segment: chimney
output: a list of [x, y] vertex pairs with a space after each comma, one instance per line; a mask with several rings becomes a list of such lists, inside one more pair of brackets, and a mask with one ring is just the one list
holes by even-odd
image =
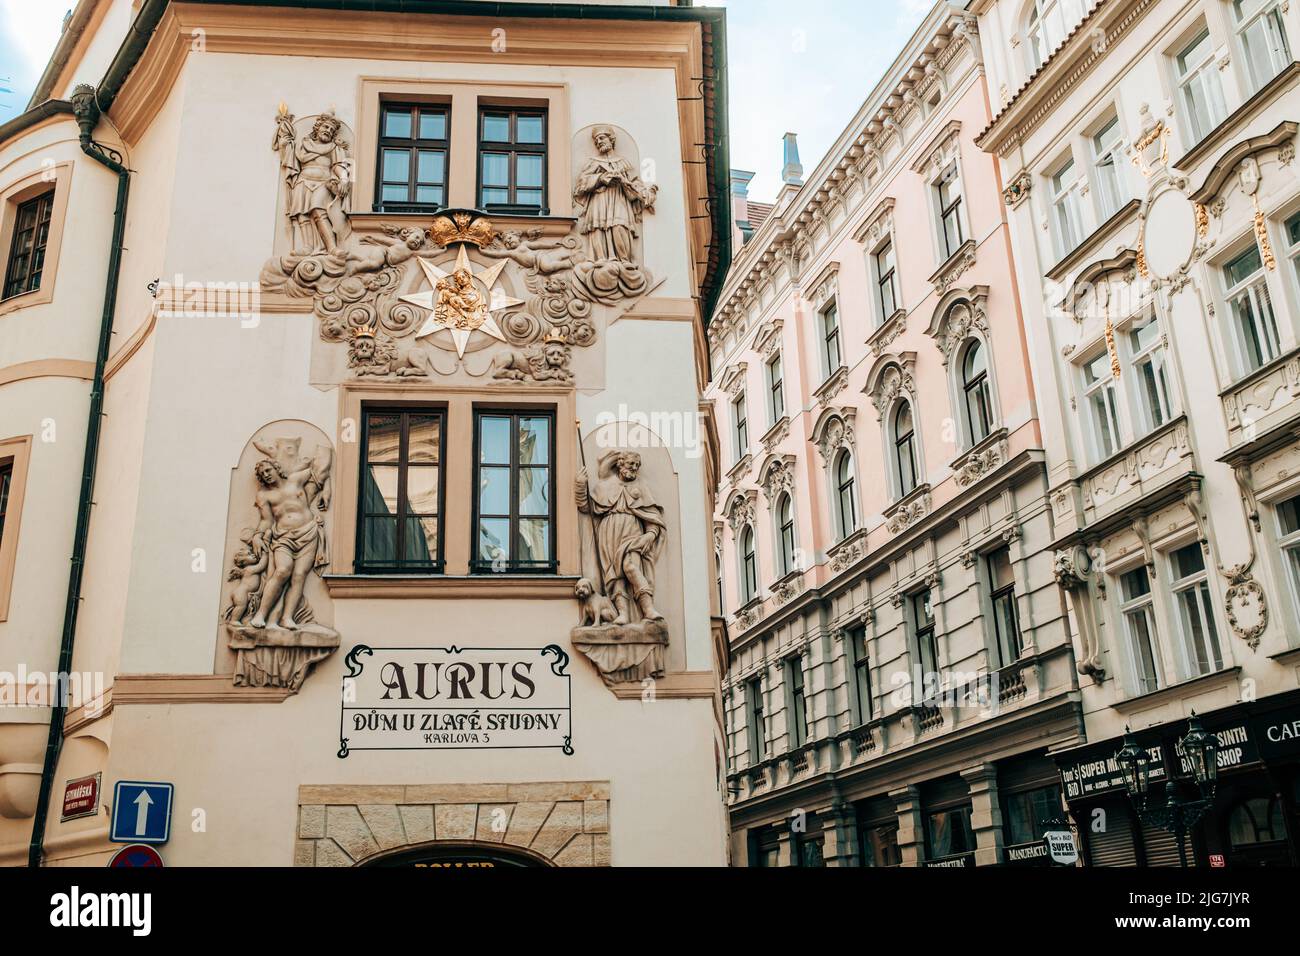
[[788, 131], [783, 138], [783, 155], [782, 182], [796, 187], [803, 185], [803, 167], [800, 163], [797, 140], [797, 134]]
[[751, 181], [756, 172], [732, 168], [730, 172], [730, 183], [732, 214], [732, 218], [739, 235], [740, 243], [735, 243], [733, 236], [733, 246], [747, 242], [752, 235], [754, 230], [749, 222], [748, 213], [748, 190]]

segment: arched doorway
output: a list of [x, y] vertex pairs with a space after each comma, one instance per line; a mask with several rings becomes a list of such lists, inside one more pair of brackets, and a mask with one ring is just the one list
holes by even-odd
[[468, 868], [517, 868], [552, 867], [552, 863], [536, 853], [517, 847], [471, 841], [456, 842], [438, 841], [376, 855], [356, 864], [363, 867]]

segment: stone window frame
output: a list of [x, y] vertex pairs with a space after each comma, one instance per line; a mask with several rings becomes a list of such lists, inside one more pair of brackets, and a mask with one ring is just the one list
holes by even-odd
[[[865, 526], [862, 498], [863, 480], [859, 470], [855, 428], [856, 408], [826, 408], [812, 428], [810, 439], [818, 451], [821, 459], [827, 495], [826, 500], [831, 503], [829, 518], [830, 539], [837, 544]], [[855, 508], [856, 528], [844, 530], [838, 513], [839, 490], [836, 472], [841, 453], [848, 454], [854, 484], [853, 503]], [[838, 432], [832, 432], [832, 426], [838, 424]]]
[[[774, 567], [779, 580], [802, 570], [799, 559], [800, 535], [795, 493], [795, 460], [793, 455], [771, 455], [763, 464], [759, 471], [759, 483], [763, 490], [768, 504], [769, 518], [772, 526]], [[780, 504], [784, 500], [789, 500], [792, 529], [792, 551], [788, 567], [784, 557], [782, 532], [780, 518]]]
[[[915, 380], [915, 352], [885, 353], [877, 359], [868, 374], [864, 392], [870, 396], [878, 419], [882, 453], [885, 463], [886, 486], [891, 504], [904, 500], [928, 486], [928, 469], [920, 418], [920, 408]], [[913, 417], [913, 439], [916, 475], [913, 489], [903, 492], [895, 451], [894, 420], [899, 404], [905, 400], [911, 405]], [[896, 385], [891, 385], [888, 378], [891, 368], [897, 371]]]
[[32, 435], [22, 435], [0, 440], [0, 464], [11, 465], [10, 484], [3, 535], [0, 539], [0, 623], [8, 620], [13, 582], [16, 570], [21, 521], [31, 457]]
[[378, 138], [381, 101], [445, 104], [449, 111], [449, 131], [446, 208], [477, 208], [480, 109], [486, 107], [538, 108], [547, 112], [546, 135], [545, 218], [574, 217], [572, 193], [572, 132], [570, 120], [570, 84], [492, 79], [427, 79], [393, 76], [362, 76], [358, 80], [354, 195], [359, 195], [369, 211], [376, 195], [376, 175], [378, 168]]
[[466, 848], [497, 849], [535, 858], [540, 863], [559, 867], [611, 866], [610, 783], [603, 781], [484, 784], [378, 785], [300, 785], [298, 792], [298, 816], [293, 861], [294, 867], [334, 867], [370, 864], [397, 853], [424, 848]]
[[0, 261], [7, 270], [19, 205], [54, 189], [54, 196], [41, 281], [37, 288], [0, 301], [0, 316], [25, 307], [53, 302], [72, 179], [73, 162], [65, 161], [46, 166], [14, 181], [0, 189]]
[[[900, 312], [906, 313], [901, 277], [902, 268], [895, 231], [894, 212], [896, 203], [893, 197], [886, 197], [871, 211], [854, 238], [862, 244], [870, 283], [869, 294], [873, 333], [883, 327]], [[894, 259], [893, 280], [895, 308], [889, 315], [884, 314], [880, 296], [880, 279], [877, 256], [887, 245], [892, 247]]]
[[[960, 426], [957, 431], [958, 458], [986, 440], [1006, 425], [1000, 395], [998, 370], [986, 305], [989, 291], [987, 286], [979, 285], [961, 289], [952, 289], [940, 299], [935, 308], [926, 334], [933, 338], [942, 358], [948, 386], [950, 408]], [[963, 374], [965, 354], [971, 342], [978, 342], [985, 351], [991, 408], [991, 420], [988, 434], [978, 441], [974, 440], [968, 413]], [[953, 323], [957, 310], [965, 308], [966, 319]]]

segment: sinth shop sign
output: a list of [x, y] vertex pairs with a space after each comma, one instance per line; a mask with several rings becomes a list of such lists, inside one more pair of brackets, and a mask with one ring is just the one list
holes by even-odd
[[357, 644], [345, 659], [348, 674], [343, 678], [339, 758], [360, 750], [435, 750], [442, 749], [555, 748], [572, 755], [571, 692], [567, 653], [556, 644], [540, 648], [377, 648]]

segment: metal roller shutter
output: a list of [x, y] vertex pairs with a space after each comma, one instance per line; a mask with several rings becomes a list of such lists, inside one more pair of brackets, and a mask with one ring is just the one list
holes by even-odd
[[[1172, 833], [1161, 828], [1146, 825], [1142, 826], [1142, 838], [1147, 866], [1180, 867], [1177, 841]], [[1190, 866], [1194, 860], [1190, 837], [1185, 837], [1184, 844]]]
[[1093, 829], [1093, 807], [1086, 808], [1080, 815], [1081, 829], [1086, 835], [1088, 850], [1088, 865], [1100, 867], [1131, 867], [1137, 865], [1137, 849], [1134, 839], [1134, 821], [1132, 812], [1125, 800], [1109, 800], [1097, 806], [1105, 812], [1105, 829], [1100, 832]]

